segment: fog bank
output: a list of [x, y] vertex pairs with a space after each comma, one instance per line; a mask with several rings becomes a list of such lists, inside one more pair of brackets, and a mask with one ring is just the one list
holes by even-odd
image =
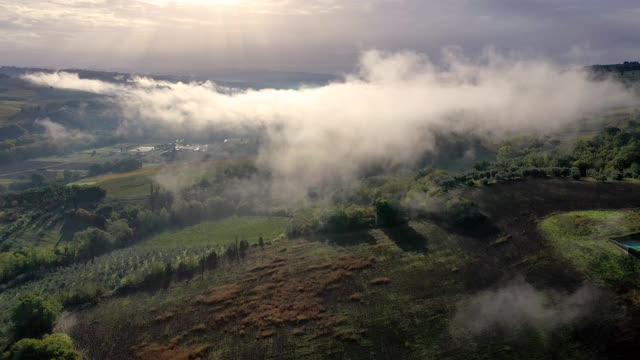
[[63, 73], [33, 73], [23, 77], [35, 84], [105, 94], [116, 98], [123, 111], [122, 130], [126, 132], [155, 130], [169, 132], [180, 130], [263, 128], [268, 135], [260, 153], [259, 164], [271, 170], [280, 183], [301, 190], [338, 179], [348, 179], [363, 167], [372, 163], [411, 164], [427, 151], [433, 150], [431, 130], [471, 132], [475, 135], [500, 137], [511, 133], [526, 131], [545, 132], [560, 128], [580, 118], [613, 107], [630, 105], [636, 102], [632, 94], [613, 81], [593, 81], [584, 70], [562, 68], [545, 61], [505, 57], [491, 53], [473, 61], [449, 53], [444, 66], [436, 66], [424, 55], [413, 53], [385, 53], [370, 51], [362, 55], [357, 71], [345, 76], [344, 80], [321, 87], [287, 90], [270, 89], [238, 91], [219, 87], [213, 82], [187, 83], [172, 83], [139, 77], [123, 85], [79, 78], [77, 74]]

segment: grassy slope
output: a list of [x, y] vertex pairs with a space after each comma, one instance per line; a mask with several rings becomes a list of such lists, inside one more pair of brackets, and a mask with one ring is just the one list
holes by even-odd
[[81, 180], [76, 184], [87, 184], [99, 186], [107, 191], [107, 197], [114, 199], [127, 199], [148, 196], [150, 191], [150, 186], [152, 182], [152, 177], [161, 170], [162, 166], [148, 166], [135, 171], [124, 173], [111, 173]]
[[[100, 327], [78, 327], [74, 333], [75, 340], [95, 358], [129, 358], [131, 346], [142, 345], [136, 348], [141, 359], [157, 358], [156, 350], [172, 357], [195, 355], [204, 348], [210, 359], [294, 359], [423, 359], [434, 358], [475, 359], [548, 358], [550, 350], [539, 336], [513, 343], [500, 336], [486, 343], [451, 336], [450, 322], [460, 301], [472, 293], [466, 279], [470, 272], [478, 272], [474, 255], [466, 252], [459, 238], [430, 223], [415, 222], [409, 227], [429, 242], [429, 253], [404, 252], [395, 244], [393, 231], [381, 230], [352, 234], [352, 240], [362, 243], [345, 247], [323, 242], [299, 240], [280, 240], [262, 249], [254, 247], [240, 264], [228, 265], [155, 294], [139, 294], [111, 300], [81, 314], [81, 319], [100, 324]], [[376, 259], [371, 267], [342, 272], [340, 263], [351, 256], [357, 259]], [[574, 358], [583, 350], [573, 347], [565, 353]], [[197, 303], [211, 295], [216, 299], [207, 304]], [[318, 288], [318, 283], [329, 282], [331, 286]], [[317, 306], [322, 307], [320, 313], [313, 312]]]
[[165, 176], [177, 179], [184, 186], [193, 184], [202, 178], [212, 178], [218, 170], [217, 166], [234, 162], [232, 161], [209, 161], [211, 162], [191, 163], [180, 163], [165, 165], [150, 165], [134, 171], [125, 173], [111, 173], [81, 180], [77, 184], [86, 184], [97, 185], [107, 190], [107, 197], [114, 199], [133, 199], [148, 196], [153, 177], [158, 176]]
[[[202, 347], [208, 349], [210, 358], [295, 358], [406, 359], [445, 358], [457, 359], [584, 358], [578, 355], [590, 354], [590, 333], [584, 336], [563, 330], [548, 338], [542, 335], [483, 338], [461, 339], [452, 336], [450, 323], [459, 303], [478, 291], [499, 285], [499, 269], [506, 278], [520, 273], [535, 282], [536, 276], [546, 276], [536, 282], [544, 289], [550, 285], [564, 286], [553, 270], [564, 264], [551, 255], [547, 247], [526, 247], [527, 243], [538, 243], [536, 237], [521, 227], [511, 229], [504, 223], [512, 238], [505, 243], [497, 243], [489, 239], [472, 239], [455, 235], [429, 223], [415, 222], [407, 229], [388, 229], [349, 234], [351, 246], [339, 246], [327, 242], [281, 239], [263, 248], [250, 248], [248, 256], [239, 263], [222, 265], [218, 269], [199, 274], [193, 280], [175, 283], [166, 290], [112, 298], [77, 314], [81, 324], [73, 333], [75, 339], [91, 358], [131, 358], [131, 346], [147, 343], [142, 349], [147, 358], [160, 359], [152, 350], [156, 349], [180, 359], [178, 352], [195, 355]], [[502, 200], [491, 197], [498, 209], [489, 209], [520, 224], [530, 223], [535, 230], [534, 215], [521, 214], [519, 210], [535, 207], [541, 214], [550, 209], [575, 206], [567, 200], [572, 188], [582, 206], [597, 207], [601, 200], [611, 205], [608, 195], [625, 193], [623, 184], [606, 184], [595, 201], [583, 195], [599, 184], [547, 181], [529, 182], [492, 187], [487, 191], [502, 196], [508, 188], [511, 195]], [[178, 244], [199, 246], [217, 229], [233, 240], [247, 219], [232, 219], [204, 224], [179, 232], [159, 235], [156, 239], [161, 250]], [[406, 252], [397, 247], [413, 232], [428, 243], [428, 253]], [[362, 269], [340, 266], [346, 255], [361, 259], [376, 258], [370, 267]], [[199, 296], [210, 297], [212, 290], [225, 301], [198, 305]], [[539, 199], [530, 196], [536, 184], [543, 186], [536, 193], [547, 195]], [[121, 277], [110, 268], [102, 272], [117, 278]], [[380, 286], [371, 282], [376, 278], [386, 278]], [[527, 199], [522, 205], [518, 201], [518, 193]], [[634, 196], [625, 196], [625, 203], [633, 200]], [[228, 224], [236, 224], [236, 228], [228, 230]], [[130, 250], [154, 248], [142, 246]], [[239, 295], [229, 290], [238, 288]], [[606, 329], [607, 322], [597, 327]]]
[[609, 238], [640, 231], [640, 210], [592, 210], [590, 211], [578, 211], [555, 215], [543, 219], [538, 226], [539, 230], [556, 253], [570, 262], [580, 272], [593, 276], [592, 264], [601, 255], [618, 255], [622, 253], [619, 248], [607, 241]]
[[265, 241], [271, 240], [282, 234], [289, 219], [282, 217], [259, 217], [247, 216], [245, 217], [233, 217], [222, 220], [205, 222], [176, 231], [171, 231], [165, 232], [139, 244], [138, 246], [156, 247], [177, 246], [202, 245], [219, 245], [223, 246], [232, 242], [236, 239], [240, 240], [245, 239], [252, 243], [256, 243], [261, 235]]
[[[255, 243], [261, 234], [267, 242], [283, 233], [288, 218], [278, 217], [234, 217], [217, 221], [212, 221], [186, 228], [180, 231], [166, 232], [134, 247], [120, 250], [98, 257], [95, 261], [80, 265], [75, 265], [59, 269], [40, 280], [28, 283], [19, 287], [0, 293], [0, 349], [8, 339], [2, 337], [9, 332], [8, 323], [9, 310], [15, 305], [15, 299], [21, 294], [27, 292], [45, 292], [57, 297], [62, 296], [64, 292], [75, 291], [74, 289], [85, 288], [91, 290], [103, 286], [110, 290], [119, 283], [121, 279], [133, 275], [155, 258], [162, 257], [158, 254], [163, 254], [170, 257], [175, 256], [186, 256], [188, 249], [197, 254], [199, 248], [214, 246], [223, 247], [234, 240], [236, 235]], [[122, 267], [123, 262], [128, 265]]]
[[16, 101], [0, 100], [0, 125], [8, 125], [10, 122], [9, 118], [16, 114], [20, 111], [20, 106], [23, 105], [23, 102]]

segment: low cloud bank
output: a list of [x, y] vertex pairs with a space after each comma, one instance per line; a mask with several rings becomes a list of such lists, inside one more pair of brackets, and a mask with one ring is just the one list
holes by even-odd
[[411, 164], [426, 152], [434, 150], [432, 131], [463, 131], [482, 136], [498, 136], [521, 131], [552, 131], [588, 115], [613, 107], [635, 104], [634, 96], [620, 85], [611, 81], [593, 81], [583, 70], [562, 68], [543, 61], [507, 58], [490, 53], [477, 61], [449, 55], [444, 66], [436, 66], [423, 55], [412, 53], [391, 54], [373, 51], [363, 54], [357, 71], [341, 81], [321, 87], [292, 90], [265, 89], [261, 90], [229, 91], [211, 82], [191, 83], [173, 83], [144, 78], [134, 78], [125, 85], [79, 78], [76, 73], [29, 73], [24, 78], [38, 85], [100, 93], [115, 97], [122, 108], [125, 119], [121, 126], [128, 131], [152, 128], [159, 131], [249, 128], [261, 128], [268, 134], [260, 155], [260, 165], [267, 167], [280, 182], [302, 190], [331, 181], [350, 178], [360, 169], [372, 163]]
[[548, 332], [560, 327], [571, 323], [590, 313], [598, 300], [598, 293], [593, 287], [584, 286], [570, 294], [563, 294], [553, 291], [542, 291], [535, 288], [520, 276], [501, 289], [480, 293], [469, 300], [461, 304], [451, 324], [452, 334], [457, 335], [470, 335], [475, 336], [497, 330], [511, 332], [515, 332], [526, 327], [535, 329], [539, 331]]
[[94, 141], [94, 136], [88, 133], [75, 129], [67, 129], [64, 125], [51, 121], [48, 117], [43, 119], [39, 119], [35, 121], [35, 124], [41, 127], [45, 130], [45, 135], [55, 142], [84, 141]]

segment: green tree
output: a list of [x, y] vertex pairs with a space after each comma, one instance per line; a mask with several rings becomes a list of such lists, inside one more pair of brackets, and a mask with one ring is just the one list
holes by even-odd
[[399, 209], [388, 199], [379, 199], [374, 202], [374, 206], [376, 214], [376, 225], [381, 227], [385, 227], [397, 225], [401, 222], [401, 217]]
[[90, 227], [87, 230], [76, 233], [73, 238], [73, 243], [77, 246], [76, 251], [76, 258], [88, 258], [92, 259], [97, 256], [106, 252], [112, 247], [113, 239], [109, 233], [94, 227]]
[[63, 180], [66, 182], [72, 181], [74, 173], [70, 170], [64, 170], [63, 173]]
[[31, 181], [33, 185], [37, 186], [41, 186], [46, 182], [46, 178], [41, 174], [35, 173], [31, 175]]
[[46, 359], [57, 360], [80, 360], [80, 355], [74, 350], [71, 338], [64, 334], [52, 334], [43, 338], [42, 340], [38, 339], [28, 338], [20, 340], [11, 347], [10, 351], [4, 354], [3, 359], [36, 360], [42, 360]]
[[12, 311], [11, 318], [14, 326], [14, 330], [17, 338], [34, 337], [39, 337], [51, 331], [62, 310], [61, 304], [49, 296], [42, 294], [26, 294], [19, 299], [18, 304]]
[[107, 231], [116, 242], [122, 245], [129, 243], [133, 240], [133, 230], [129, 226], [126, 220], [121, 219], [114, 221], [109, 221], [107, 225]]
[[572, 167], [570, 171], [570, 175], [573, 179], [577, 180], [580, 179], [582, 174], [580, 169], [577, 167]]

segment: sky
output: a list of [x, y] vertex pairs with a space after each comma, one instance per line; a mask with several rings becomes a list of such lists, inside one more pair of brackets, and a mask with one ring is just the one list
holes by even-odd
[[274, 0], [0, 0], [0, 65], [39, 66], [58, 68], [83, 68], [183, 75], [203, 75], [221, 69], [255, 69], [333, 73], [351, 72], [363, 53], [372, 49], [391, 52], [404, 51], [418, 52], [436, 60], [451, 49], [472, 57], [491, 47], [500, 53], [541, 58], [560, 64], [614, 63], [640, 59], [640, 2], [634, 0]]

